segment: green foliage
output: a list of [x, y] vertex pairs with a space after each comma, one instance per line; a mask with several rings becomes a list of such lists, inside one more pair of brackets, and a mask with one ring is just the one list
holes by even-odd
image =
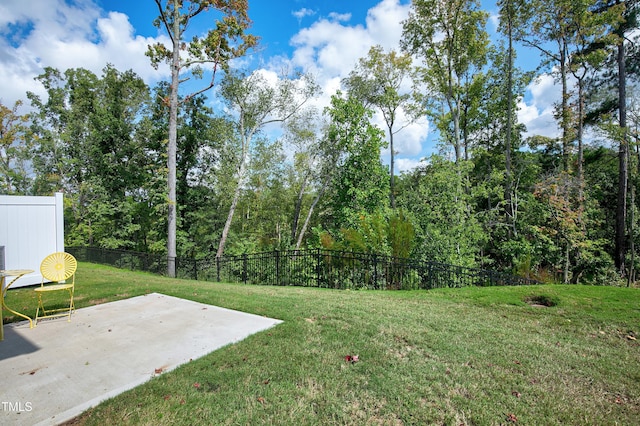
[[383, 254], [403, 258], [411, 257], [415, 239], [415, 233], [413, 225], [402, 210], [386, 210], [384, 214], [378, 213], [371, 215], [361, 212], [357, 225], [350, 228], [342, 228], [335, 239], [328, 231], [318, 230], [320, 246], [326, 249], [351, 251], [365, 253]]
[[31, 134], [28, 127], [28, 115], [20, 115], [18, 111], [22, 104], [22, 101], [17, 101], [11, 109], [0, 102], [0, 193], [7, 194], [17, 194], [24, 193], [29, 190], [30, 179], [28, 172], [28, 163], [31, 138]]
[[44, 102], [36, 94], [28, 94], [35, 110], [31, 117], [31, 130], [35, 136], [32, 154], [32, 164], [35, 175], [33, 192], [37, 194], [49, 194], [55, 190], [63, 190], [70, 204], [66, 210], [66, 238], [76, 244], [96, 245], [104, 247], [147, 250], [152, 241], [148, 233], [158, 219], [152, 215], [154, 192], [151, 188], [159, 167], [157, 161], [162, 159], [147, 143], [149, 124], [141, 118], [149, 103], [149, 91], [143, 81], [131, 71], [121, 72], [108, 65], [100, 78], [85, 69], [69, 69], [63, 74], [49, 67], [38, 79], [47, 89], [47, 98]]
[[357, 225], [362, 212], [373, 215], [383, 212], [387, 204], [389, 189], [387, 183], [389, 179], [388, 172], [380, 160], [380, 149], [385, 145], [382, 131], [370, 123], [372, 113], [359, 101], [352, 97], [345, 99], [338, 94], [332, 97], [332, 106], [327, 112], [331, 119], [327, 137], [329, 143], [337, 147], [342, 154], [338, 163], [333, 166], [337, 168], [332, 180], [329, 204], [331, 208], [331, 225], [327, 224], [328, 229], [350, 228]]
[[387, 239], [391, 249], [391, 255], [395, 257], [404, 258], [409, 258], [412, 253], [413, 247], [415, 243], [415, 230], [412, 222], [407, 217], [403, 210], [400, 209], [393, 212], [388, 221]]
[[479, 260], [480, 250], [487, 236], [472, 208], [472, 188], [467, 188], [469, 175], [474, 165], [470, 162], [451, 163], [438, 156], [432, 156], [428, 165], [422, 167], [406, 177], [404, 196], [398, 198], [399, 205], [412, 213], [416, 223], [416, 251], [419, 258], [463, 266], [476, 266]]

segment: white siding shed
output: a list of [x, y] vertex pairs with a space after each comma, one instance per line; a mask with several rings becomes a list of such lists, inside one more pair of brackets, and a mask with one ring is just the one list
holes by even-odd
[[16, 196], [0, 195], [0, 246], [4, 246], [5, 262], [4, 269], [31, 269], [36, 272], [20, 278], [11, 288], [41, 283], [41, 276], [39, 272], [40, 263], [48, 254], [59, 251], [64, 251], [63, 193], [57, 193], [53, 196]]

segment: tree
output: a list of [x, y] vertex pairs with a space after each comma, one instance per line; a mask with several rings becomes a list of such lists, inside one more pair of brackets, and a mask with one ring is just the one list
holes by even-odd
[[[638, 27], [638, 15], [640, 9], [638, 0], [603, 0], [596, 2], [595, 11], [608, 14], [611, 9], [623, 9], [621, 21], [616, 25], [609, 28], [616, 41], [614, 48], [609, 50], [609, 57], [603, 71], [595, 75], [591, 82], [589, 95], [594, 101], [586, 115], [586, 122], [590, 124], [600, 124], [618, 143], [618, 195], [615, 228], [615, 240], [614, 257], [616, 266], [621, 274], [625, 273], [627, 210], [627, 205], [629, 177], [629, 141], [627, 125], [627, 89], [629, 78], [628, 74], [637, 76], [639, 71], [637, 64], [637, 50], [633, 48], [636, 44], [629, 38]], [[589, 49], [602, 49], [602, 43], [596, 43]], [[614, 122], [618, 130], [614, 132], [610, 124]], [[617, 111], [617, 123], [613, 116]]]
[[515, 29], [519, 23], [519, 18], [523, 14], [518, 10], [524, 7], [523, 2], [518, 0], [499, 0], [498, 5], [500, 9], [500, 29], [507, 38], [506, 73], [507, 80], [505, 86], [505, 91], [507, 111], [504, 146], [505, 160], [505, 191], [504, 191], [506, 203], [505, 209], [507, 220], [512, 222], [515, 216], [513, 205], [512, 196], [513, 177], [512, 172], [513, 135], [514, 119], [514, 108], [516, 100], [514, 96], [514, 65], [516, 54], [513, 44]]
[[[296, 250], [299, 249], [318, 201], [323, 195], [326, 184], [322, 184], [327, 176], [330, 175], [334, 165], [328, 144], [322, 137], [322, 128], [324, 124], [315, 108], [309, 108], [295, 116], [285, 124], [284, 141], [294, 149], [294, 163], [292, 168], [291, 183], [292, 187], [297, 188], [297, 192], [291, 224], [291, 245], [295, 245]], [[302, 217], [304, 200], [308, 196], [309, 188], [313, 189], [315, 183], [316, 191], [301, 227], [300, 222]]]
[[303, 75], [296, 79], [290, 78], [278, 78], [275, 84], [271, 83], [264, 72], [255, 72], [249, 75], [236, 72], [228, 72], [221, 84], [221, 94], [230, 110], [234, 112], [235, 134], [239, 143], [239, 150], [237, 154], [236, 168], [234, 176], [235, 189], [216, 255], [219, 259], [223, 254], [225, 245], [238, 202], [247, 174], [247, 168], [253, 146], [254, 136], [265, 126], [271, 123], [280, 123], [289, 120], [313, 96], [317, 93], [318, 87], [309, 75]]
[[[374, 106], [380, 110], [387, 126], [390, 154], [390, 206], [395, 209], [395, 195], [394, 182], [395, 178], [394, 163], [395, 154], [394, 135], [415, 120], [418, 114], [418, 106], [411, 94], [411, 85], [415, 77], [411, 57], [407, 54], [400, 54], [392, 50], [386, 54], [380, 45], [371, 47], [366, 58], [361, 58], [355, 68], [344, 81], [350, 95], [362, 100], [366, 106]], [[393, 128], [404, 115], [408, 117], [400, 128]]]
[[23, 102], [17, 100], [12, 109], [0, 103], [0, 191], [4, 194], [26, 194], [29, 187], [28, 165], [27, 161], [29, 157], [29, 144], [30, 134], [28, 126], [28, 116], [19, 114], [18, 111]]
[[618, 73], [617, 72], [618, 100], [617, 104], [620, 132], [619, 153], [618, 208], [616, 226], [615, 262], [619, 271], [624, 272], [624, 263], [626, 251], [625, 242], [627, 183], [628, 185], [628, 142], [627, 129], [626, 98], [627, 70], [625, 49], [626, 33], [638, 27], [638, 12], [640, 11], [639, 2], [634, 0], [626, 1], [616, 0], [614, 5], [625, 4], [624, 21], [616, 28], [615, 33], [618, 37], [617, 52], [616, 60]]
[[462, 160], [456, 163], [447, 160], [439, 156], [433, 155], [428, 159], [428, 163], [420, 167], [403, 177], [404, 192], [398, 197], [398, 205], [412, 215], [415, 226], [416, 244], [415, 252], [418, 257], [432, 261], [464, 266], [474, 267], [478, 265], [479, 255], [486, 237], [471, 204], [475, 194], [466, 189], [470, 171], [474, 165], [469, 161]]
[[[180, 85], [192, 78], [202, 78], [205, 74], [204, 66], [210, 67], [211, 81], [201, 89], [185, 97], [188, 98], [204, 92], [214, 87], [216, 73], [219, 68], [227, 70], [230, 60], [244, 55], [246, 51], [257, 44], [257, 37], [245, 34], [251, 23], [248, 14], [248, 0], [165, 0], [155, 0], [159, 11], [159, 16], [154, 22], [154, 26], [165, 29], [171, 41], [170, 49], [160, 43], [150, 46], [147, 52], [153, 66], [157, 68], [161, 62], [167, 63], [171, 71], [171, 81], [169, 99], [165, 100], [169, 104], [168, 151], [168, 235], [167, 244], [168, 266], [167, 270], [169, 277], [175, 277], [177, 205], [176, 194], [177, 121], [178, 113], [178, 94]], [[197, 16], [212, 10], [220, 12], [223, 16], [215, 21], [215, 28], [209, 30], [205, 36], [194, 36], [190, 42], [185, 41], [185, 34], [189, 25]]]
[[404, 50], [421, 58], [424, 65], [421, 76], [429, 92], [427, 96], [441, 103], [441, 110], [435, 106], [431, 114], [439, 117], [439, 127], [442, 139], [452, 144], [454, 148], [456, 161], [462, 160], [462, 136], [460, 120], [463, 108], [462, 89], [464, 77], [483, 67], [486, 62], [486, 56], [489, 39], [485, 27], [488, 16], [486, 12], [479, 10], [479, 2], [475, 0], [417, 0], [412, 3], [412, 11], [405, 22], [401, 44]]
[[335, 161], [332, 166], [336, 169], [330, 185], [331, 195], [329, 202], [331, 222], [329, 227], [334, 230], [342, 228], [357, 228], [362, 215], [372, 215], [383, 212], [388, 199], [388, 173], [380, 161], [380, 150], [384, 145], [384, 137], [382, 131], [370, 123], [372, 112], [365, 107], [362, 102], [351, 96], [343, 98], [339, 92], [331, 98], [331, 105], [326, 112], [330, 118], [330, 122], [326, 138], [332, 149]]
[[48, 67], [38, 79], [47, 91], [46, 102], [33, 93], [27, 93], [34, 109], [31, 115], [31, 130], [34, 136], [31, 164], [34, 174], [34, 193], [47, 194], [60, 189], [66, 193], [69, 207], [66, 213], [68, 225], [66, 235], [68, 240], [78, 244], [91, 244], [112, 248], [139, 248], [138, 243], [144, 239], [137, 216], [138, 194], [144, 199], [151, 192], [147, 186], [154, 165], [151, 161], [141, 119], [149, 98], [148, 88], [141, 79], [131, 71], [119, 72], [108, 64], [100, 77], [85, 69], [69, 69], [63, 73]]

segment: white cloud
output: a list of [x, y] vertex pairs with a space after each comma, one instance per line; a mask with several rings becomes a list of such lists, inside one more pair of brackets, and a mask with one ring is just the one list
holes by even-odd
[[525, 137], [536, 135], [540, 135], [553, 138], [558, 136], [560, 132], [557, 121], [554, 116], [555, 104], [561, 100], [561, 90], [555, 82], [553, 77], [548, 74], [543, 74], [527, 87], [527, 95], [525, 100], [520, 100], [518, 104], [518, 121], [526, 126], [527, 130]]
[[292, 15], [297, 18], [299, 22], [305, 17], [315, 15], [316, 12], [310, 9], [304, 8], [301, 9], [296, 11], [292, 11]]
[[344, 13], [342, 14], [334, 12], [329, 13], [329, 19], [332, 21], [345, 22], [349, 21], [351, 18], [351, 13]]
[[409, 4], [404, 5], [400, 4], [398, 0], [383, 0], [377, 5], [369, 10], [366, 20], [366, 27], [367, 31], [375, 42], [386, 49], [398, 49], [399, 42], [401, 38], [403, 27], [402, 22], [407, 19], [410, 8]]
[[0, 81], [0, 90], [5, 104], [10, 104], [19, 99], [24, 99], [27, 91], [32, 91], [40, 95], [44, 94], [44, 89], [32, 79], [43, 72], [44, 67], [52, 67], [63, 71], [70, 68], [85, 68], [99, 75], [107, 63], [111, 63], [118, 69], [123, 70], [132, 69], [148, 83], [153, 83], [169, 73], [165, 66], [155, 71], [144, 54], [148, 45], [158, 41], [167, 43], [166, 37], [154, 38], [137, 36], [126, 15], [114, 11], [103, 17], [101, 11], [91, 0], [79, 0], [70, 5], [63, 0], [11, 0], [0, 6], [0, 32], [5, 33], [18, 28], [18, 37], [0, 38], [0, 73], [3, 77]]
[[395, 174], [399, 174], [403, 172], [407, 172], [412, 170], [419, 166], [419, 165], [424, 164], [421, 159], [413, 158], [396, 158], [394, 166]]
[[500, 18], [498, 13], [494, 12], [495, 13], [490, 13], [488, 20], [488, 22], [490, 25], [490, 31], [494, 33], [497, 32], [498, 28], [499, 28]]

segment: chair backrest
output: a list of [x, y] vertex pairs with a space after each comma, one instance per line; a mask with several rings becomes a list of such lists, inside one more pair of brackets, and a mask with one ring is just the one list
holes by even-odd
[[64, 252], [57, 252], [49, 255], [41, 262], [40, 271], [44, 279], [55, 282], [63, 281], [74, 275], [77, 268], [77, 261], [71, 254]]

